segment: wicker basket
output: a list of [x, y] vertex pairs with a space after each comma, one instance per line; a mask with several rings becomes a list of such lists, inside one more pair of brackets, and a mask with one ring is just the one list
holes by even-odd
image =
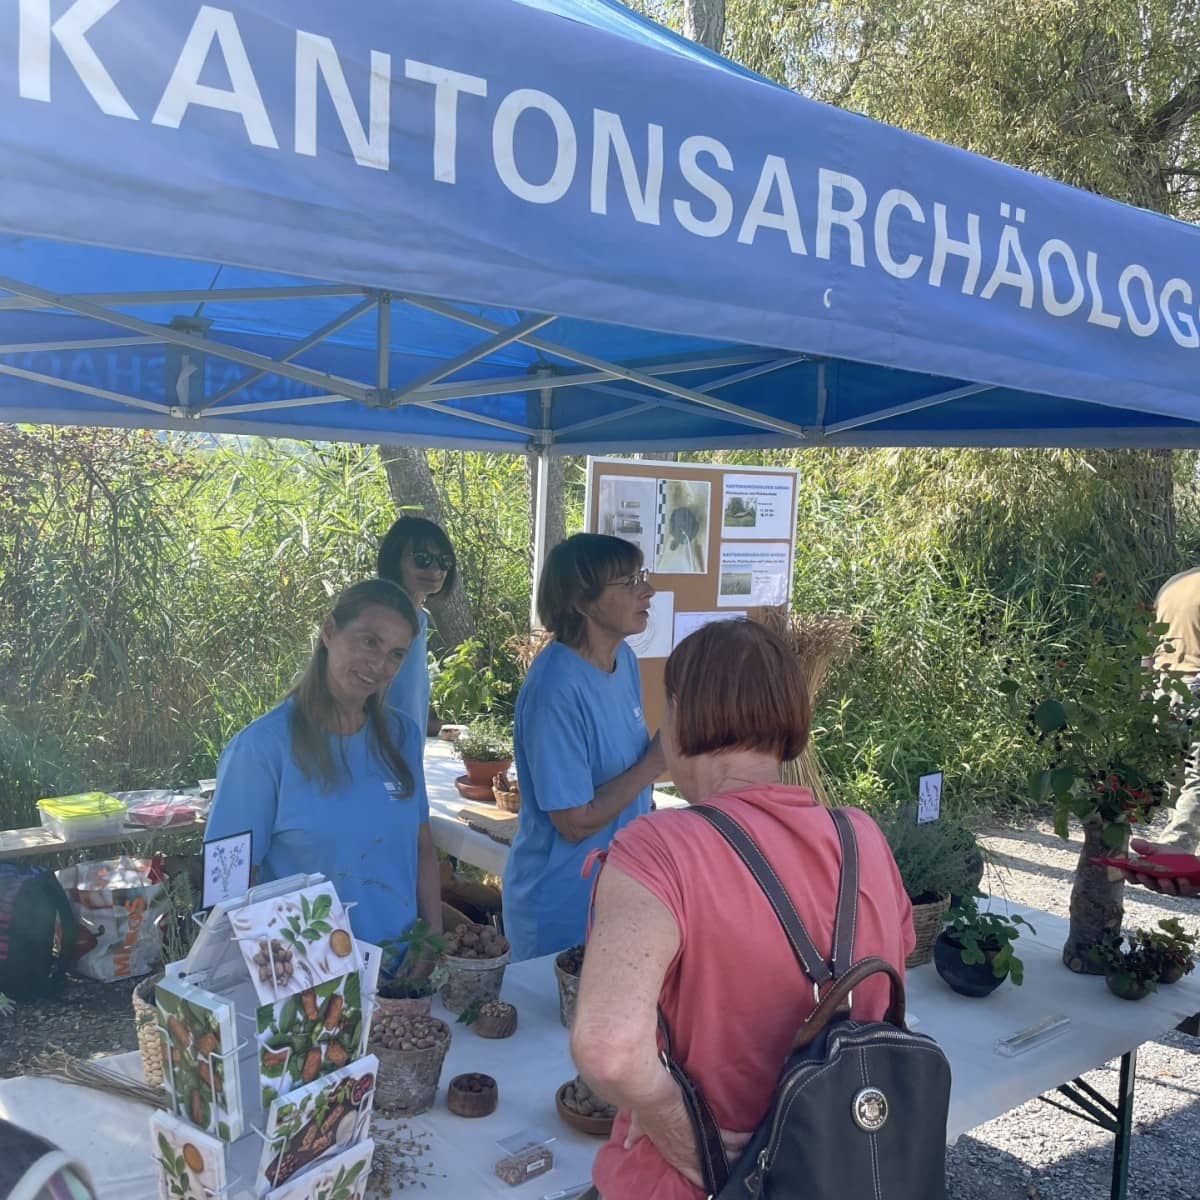
[[906, 969], [926, 964], [932, 959], [934, 943], [944, 924], [945, 916], [951, 900], [948, 895], [928, 903], [912, 904], [913, 924], [916, 940], [914, 948], [905, 961]]
[[164, 1083], [164, 1074], [161, 1037], [159, 1032], [156, 1007], [152, 998], [155, 984], [163, 978], [163, 974], [159, 972], [146, 977], [138, 983], [131, 994], [138, 1047], [140, 1055], [144, 1082], [153, 1087], [161, 1087]]
[[501, 810], [516, 814], [520, 809], [521, 799], [518, 781], [504, 772], [496, 775], [493, 780], [493, 795], [496, 804]]

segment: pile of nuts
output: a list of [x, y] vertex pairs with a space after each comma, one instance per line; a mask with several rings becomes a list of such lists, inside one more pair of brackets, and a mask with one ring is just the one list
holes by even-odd
[[455, 1078], [452, 1084], [457, 1090], [477, 1094], [487, 1091], [495, 1090], [496, 1086], [494, 1079], [488, 1075], [477, 1073], [469, 1073]]
[[459, 923], [445, 939], [446, 943], [445, 953], [452, 956], [475, 959], [485, 959], [499, 957], [508, 952], [510, 943], [492, 925]]
[[426, 1015], [415, 1016], [393, 1015], [378, 1012], [373, 1020], [370, 1037], [372, 1045], [391, 1050], [420, 1050], [433, 1048], [450, 1036], [449, 1027], [440, 1019]]
[[616, 1107], [605, 1102], [593, 1093], [587, 1084], [581, 1078], [577, 1078], [567, 1085], [562, 1094], [562, 1098], [564, 1105], [583, 1116], [611, 1119], [616, 1115]]
[[493, 1000], [484, 1003], [479, 1009], [479, 1016], [484, 1017], [508, 1017], [513, 1010], [513, 1006], [505, 1001]]
[[280, 940], [271, 938], [269, 948], [266, 938], [258, 941], [259, 951], [252, 957], [257, 969], [260, 982], [270, 982], [272, 978], [272, 964], [274, 969], [274, 983], [278, 986], [284, 986], [291, 980], [295, 972], [294, 961], [294, 951]]

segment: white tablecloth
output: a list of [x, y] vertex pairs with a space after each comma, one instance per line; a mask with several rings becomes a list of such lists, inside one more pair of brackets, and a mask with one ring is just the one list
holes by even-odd
[[[430, 820], [434, 841], [439, 849], [454, 857], [495, 875], [502, 875], [509, 851], [509, 847], [468, 826], [459, 816], [465, 803], [454, 785], [455, 779], [465, 773], [462, 763], [454, 754], [450, 744], [438, 738], [428, 738], [425, 744], [424, 767], [430, 806]], [[655, 791], [654, 798], [659, 807], [679, 806], [685, 802], [660, 791]]]
[[[947, 1141], [1163, 1033], [1200, 1008], [1200, 980], [1190, 977], [1135, 1004], [1109, 995], [1101, 978], [1074, 976], [1061, 965], [1060, 952], [1067, 922], [1036, 910], [1025, 911], [1038, 930], [1017, 943], [1027, 974], [1022, 989], [1006, 982], [988, 998], [972, 1001], [949, 992], [930, 965], [908, 972], [908, 1000], [922, 1030], [938, 1039], [951, 1061], [953, 1081]], [[512, 1038], [491, 1042], [456, 1024], [435, 1110], [408, 1123], [429, 1136], [433, 1174], [425, 1178], [429, 1200], [482, 1196], [532, 1198], [586, 1180], [598, 1142], [575, 1132], [558, 1118], [553, 1100], [557, 1086], [574, 1075], [558, 1010], [551, 957], [509, 966], [502, 994], [519, 1008], [519, 1029]], [[0, 1114], [50, 1137], [88, 1165], [98, 1183], [100, 1200], [137, 1200], [154, 1195], [147, 1109], [54, 1081], [18, 1078], [0, 1081]], [[498, 1153], [495, 1140], [538, 1125], [555, 1135], [556, 1170], [514, 1190], [491, 1175]], [[452, 1074], [480, 1070], [497, 1078], [501, 1101], [495, 1114], [474, 1122], [454, 1117], [445, 1108], [445, 1085]], [[1020, 1057], [1004, 1058], [994, 1051], [996, 1041], [1060, 1011], [1072, 1019], [1064, 1035]]]

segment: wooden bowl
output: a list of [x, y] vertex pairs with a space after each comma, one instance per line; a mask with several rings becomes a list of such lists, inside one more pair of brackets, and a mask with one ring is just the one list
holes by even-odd
[[490, 784], [485, 786], [472, 784], [466, 774], [455, 778], [455, 786], [461, 796], [466, 800], [476, 802], [494, 803], [494, 797], [493, 790]]
[[[462, 1117], [475, 1118], [488, 1116], [496, 1109], [498, 1101], [498, 1087], [493, 1077], [484, 1074], [472, 1072], [456, 1076], [450, 1080], [448, 1087], [447, 1102], [450, 1111]], [[478, 1085], [474, 1090], [472, 1084]]]
[[499, 1005], [504, 1009], [502, 1013], [494, 1015], [482, 1012], [473, 1024], [473, 1028], [482, 1037], [493, 1039], [507, 1038], [516, 1031], [518, 1020], [517, 1008], [506, 1002], [490, 1002]]
[[599, 1137], [608, 1137], [611, 1133], [614, 1118], [582, 1115], [566, 1105], [563, 1099], [566, 1088], [576, 1081], [570, 1080], [559, 1087], [555, 1097], [557, 1110], [560, 1117], [574, 1128], [586, 1134]]

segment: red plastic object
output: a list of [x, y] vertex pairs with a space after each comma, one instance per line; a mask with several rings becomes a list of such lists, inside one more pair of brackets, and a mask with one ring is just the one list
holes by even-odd
[[1159, 852], [1148, 855], [1134, 855], [1130, 857], [1095, 857], [1091, 861], [1099, 865], [1110, 866], [1133, 872], [1167, 880], [1174, 879], [1200, 883], [1200, 857], [1174, 852]]

